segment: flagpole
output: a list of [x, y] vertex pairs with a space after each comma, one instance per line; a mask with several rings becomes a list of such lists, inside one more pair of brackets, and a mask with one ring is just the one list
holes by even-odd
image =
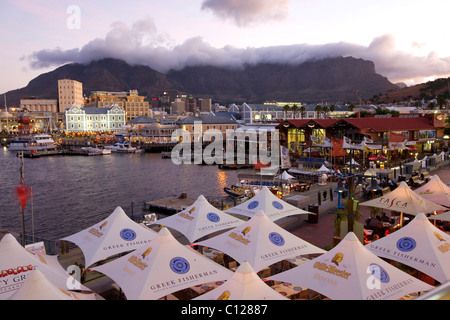
[[[25, 229], [24, 210], [24, 206], [21, 206], [21, 212], [22, 230], [22, 246], [26, 247], [25, 246], [26, 244], [25, 237]], [[24, 158], [23, 151], [21, 151], [20, 150], [19, 155], [21, 159], [20, 176], [20, 183], [23, 183], [24, 177]]]

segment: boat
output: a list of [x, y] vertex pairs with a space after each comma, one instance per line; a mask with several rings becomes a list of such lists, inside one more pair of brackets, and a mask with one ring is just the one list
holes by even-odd
[[131, 146], [131, 144], [127, 142], [118, 142], [114, 144], [109, 146], [105, 146], [106, 149], [110, 149], [112, 152], [129, 153], [135, 153], [137, 150], [137, 148]]
[[235, 197], [244, 197], [246, 192], [246, 189], [241, 186], [232, 185], [229, 189], [229, 187], [225, 187], [224, 190], [228, 195]]
[[44, 150], [53, 150], [58, 148], [58, 144], [54, 141], [51, 135], [47, 134], [34, 134], [36, 135], [22, 136], [18, 137], [15, 139], [10, 141], [8, 148], [8, 150], [13, 151], [26, 151], [37, 150], [35, 151]]
[[111, 154], [112, 150], [108, 148], [106, 148], [102, 145], [97, 145], [99, 146], [89, 147], [82, 147], [81, 149], [87, 150], [90, 152], [102, 155], [106, 155]]

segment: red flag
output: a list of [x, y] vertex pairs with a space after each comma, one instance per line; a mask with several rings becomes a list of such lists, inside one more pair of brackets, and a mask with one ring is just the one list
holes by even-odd
[[331, 141], [333, 147], [331, 152], [332, 156], [336, 157], [341, 156], [345, 156], [349, 153], [343, 149], [342, 150], [344, 141], [343, 139], [332, 138]]
[[25, 206], [27, 201], [31, 196], [31, 188], [27, 186], [23, 185], [22, 181], [17, 188], [16, 186], [16, 193], [19, 201], [21, 205], [21, 210], [23, 210]]

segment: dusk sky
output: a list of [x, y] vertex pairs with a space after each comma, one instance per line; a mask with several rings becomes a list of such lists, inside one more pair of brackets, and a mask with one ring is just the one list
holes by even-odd
[[450, 33], [448, 29], [448, 17], [450, 13], [450, 0], [379, 0], [375, 1], [353, 0], [144, 0], [113, 1], [99, 0], [84, 1], [48, 0], [0, 0], [1, 6], [0, 12], [2, 49], [0, 53], [0, 93], [26, 86], [37, 75], [50, 71], [64, 64], [74, 62], [86, 63], [94, 59], [110, 57], [123, 59], [132, 64], [136, 63], [147, 65], [161, 72], [190, 65], [206, 64], [238, 67], [246, 63], [271, 62], [298, 63], [313, 58], [340, 56], [352, 56], [374, 61], [376, 71], [395, 83], [402, 81], [410, 85], [441, 77], [450, 76]]

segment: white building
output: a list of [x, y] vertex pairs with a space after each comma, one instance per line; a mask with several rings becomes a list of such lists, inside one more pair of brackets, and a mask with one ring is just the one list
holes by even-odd
[[126, 115], [125, 110], [117, 105], [107, 108], [81, 108], [74, 103], [70, 108], [66, 109], [65, 113], [66, 131], [69, 132], [97, 132], [118, 131], [126, 124]]

